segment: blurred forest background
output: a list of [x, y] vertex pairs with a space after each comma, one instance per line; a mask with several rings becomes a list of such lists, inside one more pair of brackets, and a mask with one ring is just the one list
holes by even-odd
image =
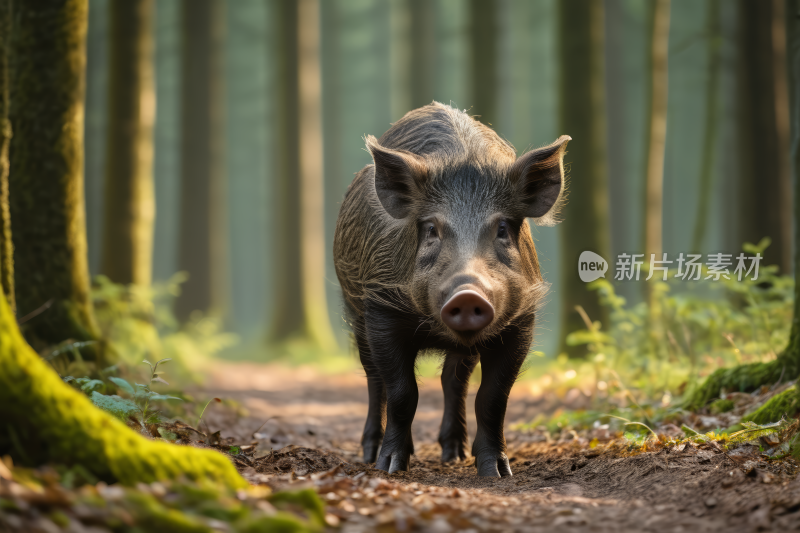
[[[771, 237], [766, 262], [790, 275], [793, 253], [785, 19], [788, 4], [782, 0], [658, 0], [302, 0], [170, 0], [123, 2], [90, 0], [87, 46], [85, 129], [85, 189], [89, 271], [120, 283], [167, 282], [180, 270], [190, 274], [176, 309], [181, 320], [196, 310], [215, 316], [248, 347], [263, 355], [264, 343], [306, 334], [345, 350], [348, 344], [331, 254], [333, 231], [341, 199], [354, 174], [371, 161], [361, 138], [366, 134], [380, 135], [407, 111], [436, 100], [467, 110], [514, 144], [519, 154], [568, 133], [571, 199], [557, 228], [532, 228], [544, 274], [553, 287], [538, 320], [536, 349], [551, 357], [560, 353], [566, 333], [584, 326], [573, 307], [580, 303], [596, 321], [604, 314], [575, 271], [578, 253], [589, 248], [610, 260], [609, 280], [617, 253], [667, 252], [738, 253], [744, 243]], [[152, 248], [138, 251], [139, 274], [115, 265], [117, 237], [105, 230], [125, 207], [115, 202], [114, 179], [120, 155], [113, 150], [115, 93], [139, 87], [144, 130], [139, 171], [152, 188], [137, 200], [145, 219], [155, 213]], [[615, 282], [617, 292], [635, 303], [644, 299], [644, 282]], [[307, 309], [324, 304], [324, 312]]]

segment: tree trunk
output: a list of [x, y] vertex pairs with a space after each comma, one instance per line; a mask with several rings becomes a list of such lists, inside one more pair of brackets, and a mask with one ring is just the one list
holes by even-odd
[[649, 264], [650, 254], [654, 254], [659, 261], [663, 250], [662, 236], [663, 214], [663, 183], [667, 117], [668, 65], [668, 45], [670, 14], [670, 0], [656, 0], [652, 6], [651, 38], [649, 54], [649, 107], [646, 150], [647, 150], [646, 165], [644, 236], [645, 263]]
[[185, 477], [198, 481], [212, 480], [234, 488], [249, 486], [226, 457], [216, 452], [151, 440], [139, 435], [111, 415], [95, 407], [86, 396], [67, 385], [23, 340], [4, 297], [0, 295], [0, 455], [10, 454], [17, 464], [36, 466], [52, 462], [69, 466], [81, 466], [104, 481], [132, 485]]
[[788, 149], [788, 99], [786, 89], [785, 31], [782, 21], [783, 1], [741, 0], [739, 4], [739, 23], [738, 108], [739, 164], [742, 184], [739, 233], [743, 241], [755, 243], [765, 237], [771, 237], [772, 243], [765, 253], [763, 264], [779, 266], [782, 273], [791, 272], [791, 186], [789, 166], [785, 156]]
[[[435, 45], [436, 34], [435, 29], [435, 4], [429, 0], [409, 0], [410, 28], [408, 35], [410, 47], [410, 62], [407, 74], [409, 78], [410, 106], [403, 113], [431, 103], [434, 99]], [[397, 121], [402, 115], [392, 118]]]
[[9, 38], [11, 27], [11, 0], [0, 0], [0, 286], [8, 301], [13, 314], [15, 311], [14, 283], [13, 270], [13, 247], [10, 222], [8, 181], [9, 175], [9, 164], [8, 153], [12, 132], [9, 116], [9, 72], [8, 68]]
[[221, 0], [184, 0], [182, 5], [183, 27], [181, 127], [182, 135], [181, 158], [181, 205], [178, 268], [190, 274], [176, 303], [176, 313], [179, 319], [186, 320], [195, 311], [221, 314], [225, 307], [225, 289], [226, 228], [224, 212], [225, 192], [223, 173], [222, 60], [223, 6]]
[[471, 47], [472, 107], [469, 113], [476, 115], [482, 123], [497, 126], [497, 101], [496, 93], [498, 56], [496, 52], [497, 48], [497, 15], [499, 7], [495, 0], [470, 0]]
[[588, 291], [578, 275], [577, 269], [579, 256], [584, 251], [594, 251], [609, 261], [611, 273], [614, 264], [609, 255], [607, 154], [604, 77], [604, 8], [602, 2], [585, 2], [581, 0], [562, 0], [558, 4], [560, 84], [559, 133], [571, 135], [574, 141], [567, 161], [570, 183], [568, 202], [563, 212], [564, 221], [561, 225], [561, 257], [564, 272], [561, 290], [562, 308], [561, 316], [560, 351], [573, 356], [585, 356], [585, 348], [567, 346], [565, 340], [568, 334], [586, 327], [574, 307], [581, 305], [592, 321], [599, 320], [605, 324], [607, 316], [600, 304], [596, 292]]
[[105, 187], [105, 209], [101, 272], [117, 283], [150, 286], [152, 270], [153, 230], [155, 215], [153, 183], [153, 131], [155, 112], [155, 99], [153, 75], [153, 0], [129, 0], [112, 2], [110, 12], [111, 53], [109, 59], [110, 80], [109, 119]]
[[[686, 409], [697, 409], [718, 398], [722, 391], [752, 391], [763, 385], [773, 385], [781, 381], [788, 381], [800, 377], [800, 187], [795, 186], [794, 190], [795, 288], [794, 313], [788, 345], [775, 361], [742, 365], [728, 369], [719, 369], [709, 376], [703, 384], [690, 394], [685, 404]], [[788, 128], [791, 142], [789, 150], [778, 155], [786, 160], [787, 167], [791, 169], [795, 183], [800, 183], [800, 4], [795, 0], [789, 0], [786, 4], [789, 9], [785, 15], [781, 13], [786, 41], [787, 61], [783, 66], [792, 77], [787, 76]], [[782, 11], [784, 6], [775, 1], [772, 5]]]
[[277, 311], [270, 330], [269, 341], [279, 342], [301, 337], [321, 347], [334, 347], [335, 342], [327, 310], [324, 282], [325, 265], [323, 215], [323, 190], [321, 99], [321, 78], [319, 40], [320, 18], [318, 0], [278, 0], [276, 22], [276, 77], [278, 81], [275, 128], [279, 140], [276, 175], [277, 183], [275, 227], [277, 244], [275, 249], [277, 297], [275, 301]]
[[23, 317], [51, 301], [50, 308], [23, 324], [24, 333], [36, 349], [69, 339], [87, 341], [99, 338], [89, 293], [83, 188], [83, 113], [87, 0], [27, 0], [14, 3], [10, 61], [10, 117], [14, 130], [10, 151], [10, 208], [14, 247], [15, 285], [18, 314]]
[[389, 3], [390, 15], [390, 41], [389, 45], [390, 55], [389, 61], [390, 67], [391, 105], [390, 116], [392, 121], [398, 120], [409, 111], [431, 103], [435, 98], [436, 63], [437, 59], [436, 32], [436, 3], [430, 0], [394, 0]]
[[699, 181], [699, 190], [694, 233], [692, 243], [692, 252], [700, 254], [706, 235], [707, 225], [711, 207], [711, 194], [714, 171], [714, 159], [717, 138], [720, 62], [720, 52], [722, 41], [720, 26], [720, 0], [709, 0], [707, 15], [708, 19], [706, 41], [708, 56], [708, 79], [706, 87], [705, 104], [704, 147], [701, 162]]

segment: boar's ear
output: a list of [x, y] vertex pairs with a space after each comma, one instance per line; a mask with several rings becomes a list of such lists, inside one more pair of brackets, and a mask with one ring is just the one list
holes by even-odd
[[558, 224], [557, 216], [559, 209], [565, 198], [565, 178], [563, 164], [563, 158], [567, 144], [572, 138], [564, 134], [553, 143], [545, 147], [528, 152], [519, 157], [512, 167], [509, 177], [516, 187], [518, 197], [523, 204], [522, 209], [525, 217], [533, 217], [537, 225], [550, 226]]
[[405, 218], [411, 211], [414, 201], [427, 178], [428, 172], [424, 161], [419, 157], [409, 152], [388, 149], [380, 146], [374, 136], [366, 136], [366, 145], [373, 158], [375, 170], [375, 190], [380, 201], [385, 210], [393, 217], [397, 219]]

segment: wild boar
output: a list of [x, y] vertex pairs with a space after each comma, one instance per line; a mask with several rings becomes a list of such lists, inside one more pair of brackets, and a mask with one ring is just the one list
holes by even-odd
[[466, 398], [469, 378], [479, 360], [483, 377], [475, 403], [478, 429], [472, 448], [479, 476], [511, 476], [503, 429], [508, 396], [532, 343], [536, 309], [547, 286], [542, 278], [527, 217], [542, 225], [553, 225], [565, 195], [563, 159], [569, 136], [562, 136], [552, 144], [517, 157], [512, 145], [464, 112], [436, 102], [408, 113], [378, 139], [367, 135], [365, 144], [374, 162], [357, 173], [342, 202], [334, 237], [334, 263], [343, 294], [346, 320], [352, 329], [368, 382], [369, 408], [362, 439], [363, 459], [390, 473], [408, 469], [413, 448], [411, 426], [419, 398], [414, 362], [421, 351], [443, 353], [442, 382], [445, 404], [439, 439], [444, 462], [467, 458]]

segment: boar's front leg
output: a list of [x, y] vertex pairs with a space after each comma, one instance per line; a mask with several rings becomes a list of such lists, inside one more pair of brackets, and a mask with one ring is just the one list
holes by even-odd
[[418, 350], [411, 342], [413, 331], [409, 334], [405, 327], [401, 316], [393, 310], [367, 305], [365, 311], [367, 336], [374, 366], [382, 378], [386, 393], [386, 405], [387, 423], [382, 446], [376, 462], [376, 468], [391, 473], [408, 470], [411, 455], [414, 451], [411, 433], [411, 426], [417, 406], [419, 394], [415, 373], [415, 360]]
[[367, 376], [369, 407], [361, 442], [363, 453], [363, 462], [368, 463], [375, 463], [383, 437], [386, 418], [386, 393], [382, 378], [374, 364], [363, 329], [363, 320], [360, 329], [356, 329], [356, 342], [361, 362]]
[[475, 400], [475, 406], [478, 429], [472, 450], [479, 476], [499, 477], [512, 475], [506, 451], [503, 425], [510, 391], [517, 378], [530, 346], [530, 335], [510, 333], [506, 331], [499, 336], [503, 338], [493, 342], [487, 346], [479, 348], [482, 371], [481, 384]]
[[466, 355], [455, 353], [447, 353], [442, 371], [441, 379], [444, 396], [444, 412], [438, 441], [442, 449], [442, 462], [456, 461], [466, 458], [467, 436], [466, 409], [466, 400], [470, 377], [479, 359], [478, 355]]

